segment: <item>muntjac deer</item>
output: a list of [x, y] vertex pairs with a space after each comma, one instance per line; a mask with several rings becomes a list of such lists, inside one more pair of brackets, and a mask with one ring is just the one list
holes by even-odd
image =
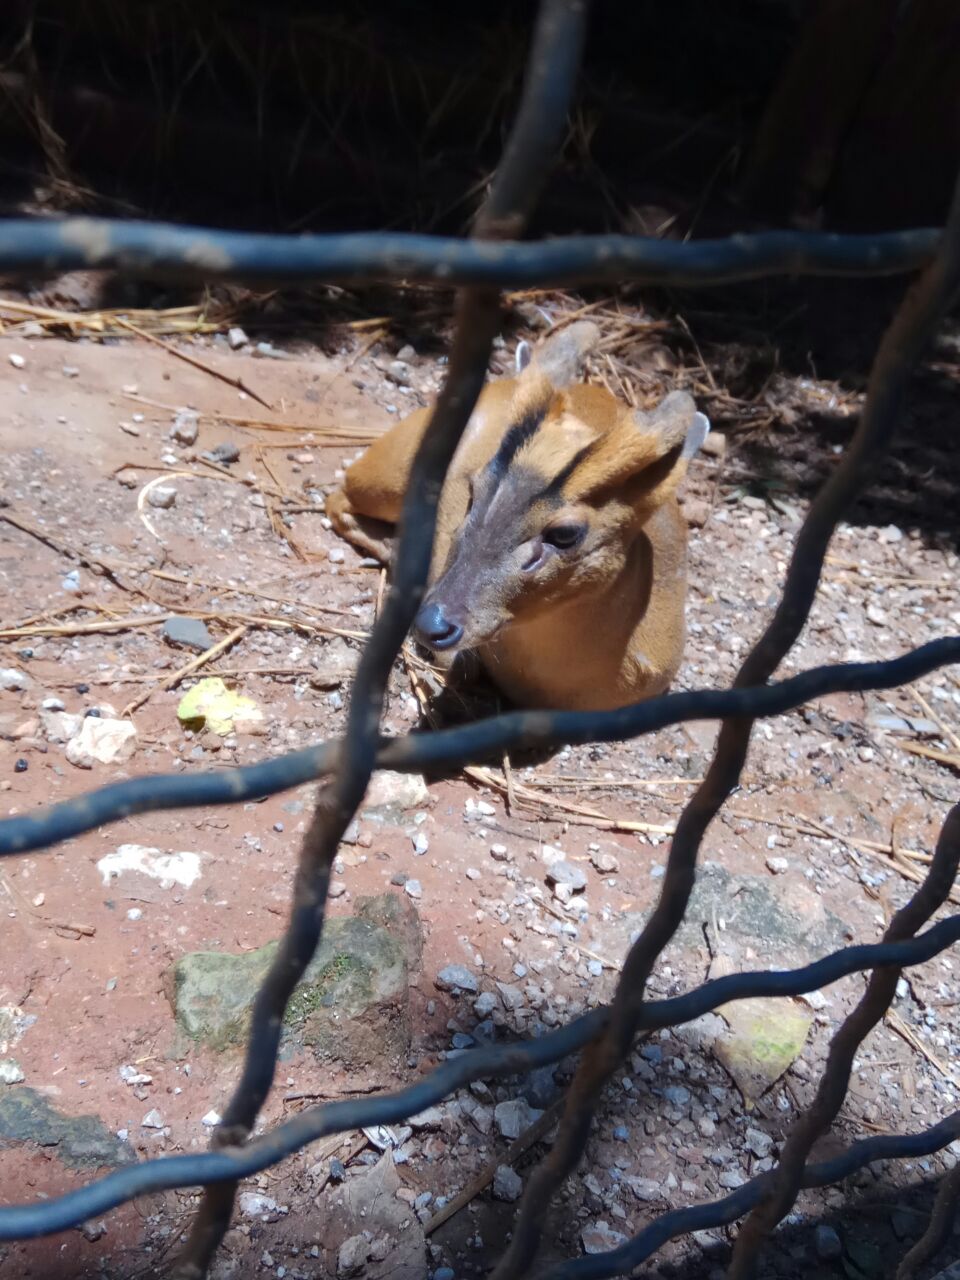
[[[650, 413], [627, 408], [603, 387], [578, 382], [584, 360], [600, 336], [592, 322], [577, 322], [550, 337], [526, 363], [518, 350], [518, 375], [486, 384], [450, 467], [441, 493], [429, 586], [415, 620], [415, 637], [443, 660], [473, 650], [488, 674], [510, 700], [522, 706], [588, 710], [618, 707], [665, 691], [679, 667], [684, 643], [686, 527], [675, 496], [691, 456], [700, 448], [710, 426], [687, 393], [673, 391]], [[389, 527], [398, 521], [411, 464], [432, 410], [416, 411], [380, 438], [347, 470], [342, 489], [329, 496], [326, 509], [337, 531], [368, 554], [389, 562]]]

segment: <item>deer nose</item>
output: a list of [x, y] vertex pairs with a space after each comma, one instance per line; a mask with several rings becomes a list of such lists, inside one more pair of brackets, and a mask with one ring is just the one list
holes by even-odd
[[448, 618], [441, 605], [434, 603], [423, 604], [416, 616], [415, 628], [420, 638], [432, 648], [441, 650], [454, 647], [463, 637], [463, 627]]

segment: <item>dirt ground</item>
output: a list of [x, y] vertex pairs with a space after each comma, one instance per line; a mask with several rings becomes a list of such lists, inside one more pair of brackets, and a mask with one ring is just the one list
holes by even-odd
[[[244, 764], [342, 732], [351, 669], [376, 608], [381, 573], [336, 538], [322, 514], [322, 498], [360, 443], [433, 395], [444, 370], [436, 353], [411, 350], [361, 327], [321, 344], [229, 347], [225, 334], [163, 340], [225, 376], [225, 382], [139, 337], [48, 336], [9, 319], [0, 340], [0, 666], [25, 676], [0, 692], [0, 815], [18, 814], [127, 776]], [[201, 1150], [238, 1077], [239, 1057], [185, 1044], [175, 1028], [168, 973], [179, 956], [197, 950], [250, 951], [281, 935], [312, 791], [308, 787], [256, 803], [131, 817], [47, 851], [7, 859], [0, 871], [5, 927], [0, 1002], [23, 1013], [4, 1050], [23, 1076], [0, 1090], [33, 1089], [66, 1116], [94, 1115], [143, 1157]], [[363, 819], [338, 860], [332, 914], [349, 913], [357, 897], [389, 891], [414, 901], [423, 923], [423, 965], [412, 977], [413, 1045], [397, 1079], [375, 1069], [364, 1089], [389, 1088], [418, 1077], [473, 1035], [475, 997], [437, 989], [443, 967], [465, 964], [494, 999], [496, 1036], [535, 1033], [609, 998], [632, 934], [657, 897], [671, 826], [709, 760], [716, 728], [699, 723], [620, 745], [565, 749], [544, 760], [511, 762], [518, 800], [508, 805], [499, 761], [484, 775], [429, 782], [429, 801], [391, 822]], [[833, 697], [758, 727], [742, 786], [703, 842], [704, 890], [694, 917], [657, 966], [651, 991], [672, 995], [698, 984], [719, 961], [739, 968], [802, 963], [848, 941], [874, 941], [909, 894], [956, 792], [960, 684], [945, 670], [901, 692]], [[607, 1097], [584, 1162], [548, 1225], [547, 1258], [578, 1255], [591, 1231], [632, 1234], [659, 1211], [715, 1198], [771, 1163], [791, 1123], [810, 1102], [829, 1037], [864, 985], [852, 976], [801, 1007], [813, 1020], [802, 1054], [749, 1111], [702, 1027], [657, 1035], [637, 1053]], [[861, 392], [811, 373], [779, 373], [777, 408], [738, 433], [736, 405], [722, 413], [730, 444], [694, 463], [683, 495], [691, 523], [687, 655], [676, 687], [722, 687], [732, 678], [775, 603], [813, 474], [826, 470], [852, 429]], [[783, 673], [838, 660], [889, 658], [960, 626], [955, 491], [926, 500], [943, 474], [903, 465], [900, 490], [839, 529], [813, 614]], [[890, 1019], [868, 1036], [826, 1154], [865, 1134], [925, 1128], [960, 1106], [958, 960], [949, 954], [907, 975]], [[951, 1149], [929, 1159], [877, 1166], [840, 1188], [803, 1196], [765, 1256], [764, 1275], [880, 1275], [923, 1230], [932, 1180], [956, 1161]], [[214, 1275], [310, 1277], [336, 1273], [343, 1238], [338, 1188], [380, 1169], [378, 1152], [355, 1133], [290, 1159], [245, 1186], [274, 1205], [238, 1215]], [[186, 1191], [152, 1198], [60, 1236], [3, 1246], [0, 1276], [129, 1277], [151, 1273], [176, 1246], [196, 1200]], [[521, 1096], [522, 1080], [469, 1091], [409, 1136], [390, 1173], [413, 1232], [510, 1144], [471, 1109]], [[177, 720], [178, 703], [197, 676], [163, 687], [194, 655], [163, 641], [160, 621], [171, 613], [204, 618], [214, 639], [234, 641], [202, 668], [256, 701], [266, 717], [258, 734], [190, 733]], [[426, 1239], [428, 1271], [460, 1275], [485, 1271], [501, 1250], [515, 1206], [485, 1190]], [[48, 729], [52, 698], [69, 713], [128, 716], [137, 728], [135, 751], [126, 763], [77, 768]], [[92, 1179], [49, 1147], [7, 1137], [0, 1144], [0, 1200], [31, 1203]], [[286, 1056], [262, 1120], [269, 1125], [315, 1100], [350, 1095], [358, 1078], [305, 1052]], [[199, 854], [200, 877], [189, 887], [126, 871], [106, 884], [97, 862], [126, 843]], [[727, 1233], [716, 1230], [665, 1246], [644, 1275], [712, 1275], [727, 1256]], [[387, 732], [402, 733], [420, 721], [410, 668], [398, 663], [386, 713]], [[555, 847], [584, 872], [587, 887], [568, 905], [552, 894], [545, 873]], [[908, 448], [941, 403], [932, 391], [904, 424]], [[177, 408], [200, 411], [196, 444], [170, 438]], [[176, 492], [171, 507], [156, 508], [141, 490], [157, 477]], [[209, 466], [201, 456], [223, 443], [238, 446], [239, 461]], [[541, 1142], [515, 1164], [523, 1179], [546, 1149]], [[389, 1259], [370, 1258], [363, 1274], [395, 1274]], [[345, 1183], [329, 1182], [331, 1158], [346, 1163]], [[653, 329], [646, 345], [681, 359]], [[673, 366], [651, 363], [666, 386]]]

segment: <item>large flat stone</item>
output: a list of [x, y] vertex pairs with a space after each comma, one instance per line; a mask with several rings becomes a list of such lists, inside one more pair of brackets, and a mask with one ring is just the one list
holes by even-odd
[[[394, 1061], [406, 1055], [410, 1045], [408, 963], [403, 943], [382, 927], [354, 916], [326, 920], [321, 946], [290, 1002], [283, 1022], [286, 1042], [311, 1047], [319, 1057], [331, 1058], [351, 1068]], [[275, 942], [248, 953], [197, 952], [182, 957], [173, 968], [174, 1004], [178, 1025], [189, 1037], [222, 1051], [246, 1041], [253, 1001], [280, 944]]]
[[62, 1163], [74, 1168], [94, 1169], [133, 1163], [137, 1159], [132, 1148], [110, 1131], [99, 1117], [91, 1115], [67, 1116], [56, 1110], [45, 1096], [26, 1085], [5, 1090], [0, 1096], [0, 1145], [6, 1146], [33, 1143], [43, 1147], [55, 1147]]

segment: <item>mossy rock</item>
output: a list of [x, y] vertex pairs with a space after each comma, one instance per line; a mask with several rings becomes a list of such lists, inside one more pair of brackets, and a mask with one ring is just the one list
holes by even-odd
[[419, 970], [422, 964], [423, 933], [419, 912], [408, 896], [388, 892], [374, 896], [362, 896], [355, 899], [354, 909], [356, 916], [386, 930], [403, 944], [410, 970]]
[[[369, 921], [349, 916], [326, 920], [321, 944], [305, 976], [289, 1003], [284, 1021], [285, 1041], [311, 1047], [319, 1057], [334, 1059], [351, 1069], [406, 1056], [410, 1042], [408, 968], [404, 946], [389, 931]], [[221, 1051], [246, 1042], [254, 998], [277, 952], [277, 941], [249, 953], [196, 952], [181, 957], [173, 971], [174, 1003], [178, 1026], [190, 1038]]]
[[56, 1110], [44, 1095], [26, 1085], [4, 1090], [0, 1096], [0, 1147], [32, 1143], [42, 1147], [53, 1148], [64, 1164], [77, 1169], [94, 1169], [124, 1165], [136, 1161], [136, 1155], [132, 1148], [110, 1131], [99, 1117], [92, 1115], [68, 1116]]

